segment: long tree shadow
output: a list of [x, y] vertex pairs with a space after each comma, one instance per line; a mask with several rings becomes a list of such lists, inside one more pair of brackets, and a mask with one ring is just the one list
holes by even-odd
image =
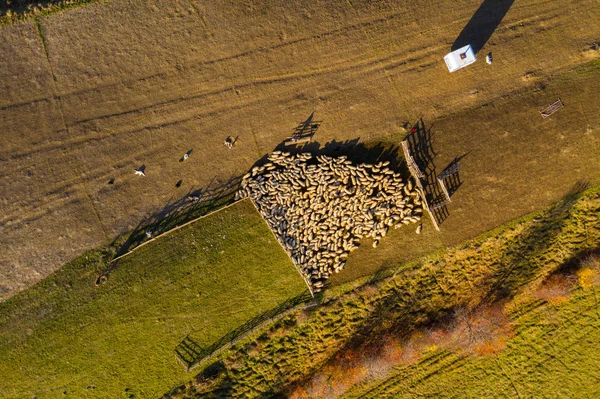
[[[441, 300], [433, 296], [432, 284], [442, 278], [452, 281], [452, 276], [446, 276], [443, 269], [437, 270], [436, 275], [411, 283], [411, 270], [405, 280], [401, 280], [389, 294], [377, 303], [372, 313], [357, 329], [345, 346], [329, 359], [334, 359], [338, 353], [347, 353], [367, 347], [377, 347], [382, 337], [389, 336], [406, 339], [416, 331], [426, 331], [432, 327], [448, 325], [454, 316], [456, 310], [467, 305], [469, 301], [479, 299], [479, 303], [488, 304], [498, 303], [511, 298], [519, 292], [522, 287], [537, 277], [543, 264], [544, 252], [563, 230], [575, 203], [588, 186], [588, 182], [578, 182], [562, 200], [546, 211], [527, 228], [511, 241], [511, 245], [499, 256], [499, 260], [490, 267], [496, 269], [478, 283], [479, 290], [484, 294], [479, 298], [474, 298], [466, 293], [463, 299]], [[573, 256], [563, 260], [557, 269], [570, 266], [592, 251], [598, 251], [597, 242], [588, 247], [582, 247]], [[312, 376], [308, 376], [305, 380], [294, 383], [292, 387], [301, 386], [309, 381]], [[279, 392], [288, 392], [291, 386], [279, 387]]]
[[[531, 281], [535, 276], [540, 266], [539, 262], [532, 261], [533, 257], [538, 257], [562, 231], [569, 216], [571, 208], [588, 186], [588, 182], [578, 182], [559, 202], [546, 211], [527, 229], [519, 235], [499, 258], [498, 262], [493, 266], [497, 270], [477, 284], [482, 287], [488, 292], [481, 298], [483, 303], [491, 303], [510, 298], [516, 294], [521, 287]], [[416, 320], [427, 323], [446, 317], [457, 306], [463, 305], [447, 302], [437, 308], [424, 309], [423, 305], [431, 297], [428, 288], [424, 285], [417, 292], [410, 303], [415, 309], [406, 309], [404, 319], [398, 320], [393, 328], [394, 333], [401, 335], [408, 333], [407, 326], [414, 326]], [[406, 293], [399, 289], [382, 302], [373, 313], [370, 319], [365, 322], [363, 330], [358, 336], [370, 336], [375, 328], [389, 318], [399, 303], [407, 303], [400, 299]]]
[[484, 0], [483, 2], [456, 39], [451, 48], [452, 51], [456, 50], [470, 44], [475, 53], [479, 52], [487, 42], [499, 25], [515, 0]]
[[[188, 371], [192, 368], [197, 366], [208, 360], [218, 351], [223, 348], [231, 345], [256, 329], [266, 322], [270, 322], [302, 304], [307, 304], [306, 307], [316, 306], [322, 300], [322, 295], [316, 294], [314, 299], [308, 290], [299, 295], [288, 299], [274, 307], [247, 321], [243, 324], [227, 333], [217, 341], [206, 347], [201, 346], [192, 341], [189, 334], [178, 344], [174, 351], [179, 360], [185, 365]], [[195, 343], [191, 346], [190, 341]]]
[[541, 218], [522, 234], [516, 247], [506, 253], [501, 263], [502, 267], [495, 273], [488, 277], [488, 281], [483, 283], [491, 289], [483, 300], [487, 301], [494, 301], [510, 297], [522, 286], [532, 279], [538, 269], [538, 265], [530, 259], [539, 255], [554, 239], [562, 230], [570, 214], [570, 210], [580, 196], [589, 186], [588, 182], [581, 181], [576, 183], [560, 202], [554, 205], [540, 217]]

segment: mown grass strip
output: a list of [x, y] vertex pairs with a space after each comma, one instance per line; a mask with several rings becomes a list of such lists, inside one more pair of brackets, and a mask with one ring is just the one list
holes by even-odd
[[[596, 397], [600, 395], [599, 379], [600, 357], [595, 355], [597, 343], [600, 338], [600, 320], [596, 315], [598, 287], [588, 290], [578, 289], [568, 302], [555, 306], [548, 303], [516, 321], [516, 336], [508, 342], [508, 348], [495, 357], [461, 357], [459, 367], [448, 369], [436, 364], [419, 363], [412, 366], [399, 368], [392, 376], [379, 384], [353, 392], [348, 398], [377, 398], [388, 397], [419, 398], [424, 396], [441, 398], [452, 397], [550, 397], [558, 398]], [[416, 381], [408, 377], [417, 370], [428, 374], [428, 378]]]

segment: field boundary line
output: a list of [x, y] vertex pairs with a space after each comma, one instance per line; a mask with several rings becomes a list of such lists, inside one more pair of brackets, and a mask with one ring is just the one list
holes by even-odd
[[217, 356], [225, 350], [230, 348], [254, 333], [262, 329], [266, 326], [275, 322], [290, 314], [295, 311], [308, 309], [319, 305], [314, 299], [309, 303], [301, 304], [280, 313], [256, 326], [244, 334], [234, 339], [220, 347], [210, 354], [204, 357], [194, 364], [188, 367], [176, 354], [175, 356], [179, 362], [186, 367], [186, 371], [189, 372], [198, 367], [207, 361]]
[[277, 242], [282, 248], [287, 255], [296, 270], [300, 275], [304, 281], [312, 297], [314, 298], [314, 293], [312, 288], [310, 284], [305, 276], [294, 261], [291, 256], [277, 237], [262, 214], [259, 210], [255, 203], [251, 201], [255, 209], [267, 226], [269, 230], [273, 235]]
[[222, 207], [209, 213], [205, 214], [183, 224], [175, 227], [148, 240], [138, 245], [124, 254], [114, 258], [108, 262], [109, 264], [115, 261], [123, 258], [131, 254], [138, 249], [144, 246], [177, 230], [193, 223], [203, 218], [210, 216], [214, 214], [230, 207], [243, 201], [249, 198], [244, 198]]
[[[422, 174], [415, 162], [413, 157], [410, 154], [408, 143], [405, 139], [401, 142], [401, 146], [403, 150], [405, 159], [407, 163], [409, 171], [416, 183], [418, 191], [422, 199], [423, 204], [425, 209], [430, 217], [433, 225], [436, 230], [441, 231], [435, 217], [430, 208], [428, 202], [426, 198], [425, 192], [418, 174]], [[414, 167], [417, 170], [413, 170]]]

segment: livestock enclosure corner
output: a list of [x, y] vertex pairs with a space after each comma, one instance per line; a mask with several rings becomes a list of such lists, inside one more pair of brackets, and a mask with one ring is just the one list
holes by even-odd
[[38, 397], [51, 398], [66, 394], [80, 398], [93, 397], [100, 392], [109, 397], [119, 397], [127, 392], [146, 397], [155, 397], [190, 378], [173, 357], [173, 349], [191, 330], [198, 343], [207, 347], [238, 326], [306, 290], [305, 284], [250, 202], [241, 201], [235, 204], [152, 242], [119, 261], [106, 282], [98, 287], [94, 284], [96, 274], [106, 265], [98, 251], [92, 251], [66, 266], [37, 285], [0, 305], [0, 356], [2, 356], [0, 390], [6, 398]]

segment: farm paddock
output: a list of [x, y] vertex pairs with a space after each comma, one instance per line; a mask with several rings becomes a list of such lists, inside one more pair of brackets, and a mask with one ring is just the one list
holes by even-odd
[[[276, 2], [220, 2], [115, 0], [85, 6], [0, 27], [1, 70], [0, 123], [5, 134], [0, 135], [0, 229], [0, 298], [5, 299], [37, 282], [87, 250], [106, 245], [118, 235], [133, 229], [142, 218], [188, 193], [245, 173], [253, 163], [288, 137], [297, 124], [313, 112], [322, 123], [314, 139], [321, 143], [359, 139], [364, 143], [397, 145], [406, 133], [401, 127], [422, 117], [434, 134], [438, 168], [467, 153], [462, 162], [464, 183], [456, 193], [440, 235], [432, 235], [426, 224], [418, 241], [392, 234], [375, 250], [358, 251], [339, 278], [346, 281], [372, 272], [383, 265], [462, 241], [559, 199], [576, 180], [598, 181], [597, 61], [600, 4], [593, 0], [554, 2], [538, 0], [513, 5], [482, 51], [494, 50], [494, 64], [479, 62], [450, 75], [441, 60], [481, 2], [472, 0], [451, 4], [441, 0], [406, 2], [333, 1], [322, 4]], [[543, 121], [537, 112], [560, 96], [566, 108]], [[227, 136], [240, 137], [232, 150], [222, 144]], [[145, 178], [132, 173], [141, 165], [146, 165]], [[186, 163], [177, 162], [188, 149], [194, 149]]]
[[221, 210], [158, 239], [120, 259], [105, 282], [96, 287], [96, 276], [107, 268], [107, 261], [99, 251], [90, 251], [53, 274], [35, 286], [0, 304], [0, 374], [0, 390], [3, 398], [55, 398], [64, 394], [75, 398], [98, 397], [117, 397], [134, 394], [143, 397], [156, 397], [188, 379], [189, 375], [175, 357], [174, 349], [188, 334], [201, 346], [208, 347], [223, 336], [253, 318], [306, 291], [306, 285], [251, 203], [246, 200]]
[[563, 398], [594, 396], [598, 391], [598, 365], [600, 361], [594, 350], [600, 330], [597, 301], [600, 284], [600, 186], [583, 191], [583, 186], [577, 185], [562, 200], [543, 210], [514, 221], [476, 238], [373, 275], [326, 290], [320, 307], [311, 311], [299, 311], [266, 330], [242, 342], [198, 372], [194, 379], [163, 397], [181, 399], [209, 395], [235, 397], [289, 397], [294, 399], [324, 397], [474, 397], [490, 396], [557, 397]]

